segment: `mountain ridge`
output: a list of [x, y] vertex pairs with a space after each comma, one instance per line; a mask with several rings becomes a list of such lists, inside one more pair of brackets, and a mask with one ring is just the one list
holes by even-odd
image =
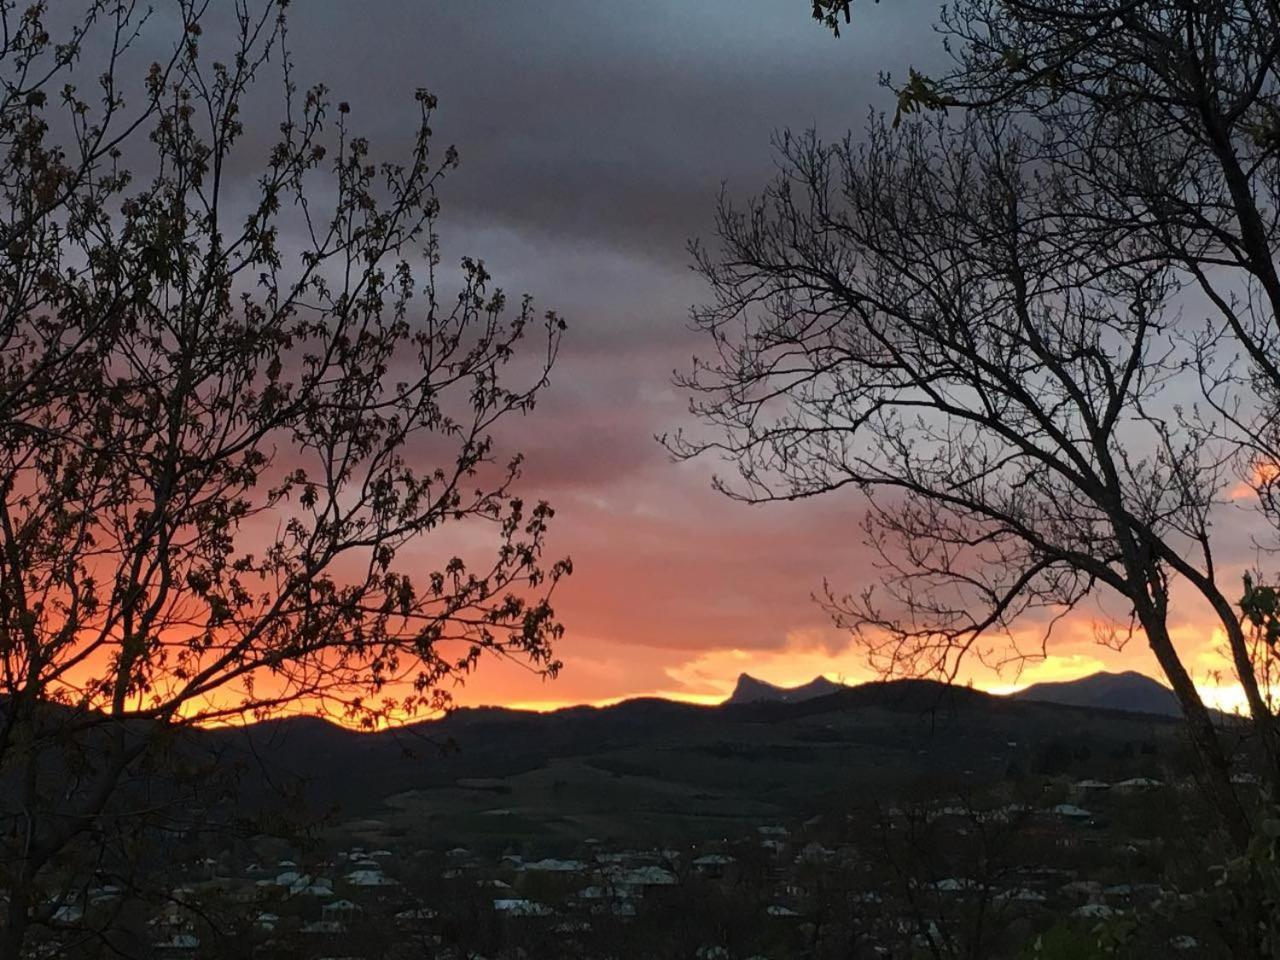
[[[1067, 706], [1170, 716], [1180, 716], [1180, 706], [1172, 691], [1151, 677], [1136, 671], [1098, 672], [1069, 680], [1037, 683], [1004, 696], [1012, 700], [1052, 703]], [[738, 705], [763, 702], [797, 703], [863, 687], [868, 684], [841, 684], [820, 675], [807, 683], [792, 687], [785, 687], [762, 680], [744, 672], [739, 675], [734, 690], [721, 705]]]
[[930, 680], [879, 680], [847, 685], [819, 675], [809, 682], [788, 688], [741, 672], [732, 693], [718, 704], [699, 704], [655, 696], [637, 696], [606, 705], [573, 704], [546, 711], [496, 705], [461, 706], [442, 717], [421, 719], [401, 726], [375, 731], [358, 731], [324, 718], [298, 715], [220, 729], [258, 729], [263, 733], [277, 725], [289, 727], [300, 721], [331, 727], [359, 737], [397, 732], [409, 734], [457, 726], [469, 727], [532, 717], [569, 719], [623, 712], [706, 713], [729, 707], [739, 708], [772, 704], [799, 704], [826, 698], [858, 698], [892, 690], [912, 688], [912, 699], [920, 699], [922, 687], [935, 691], [939, 699], [962, 690], [997, 701], [1045, 703], [1076, 708], [1100, 709], [1167, 717], [1181, 715], [1174, 692], [1152, 678], [1135, 671], [1098, 672], [1069, 680], [1037, 683], [1007, 694], [996, 694]]
[[1036, 683], [1008, 696], [1020, 700], [1055, 703], [1067, 706], [1116, 710], [1165, 716], [1177, 716], [1181, 714], [1180, 704], [1172, 690], [1147, 675], [1134, 671], [1115, 672], [1099, 671], [1092, 674], [1071, 680]]
[[822, 696], [826, 696], [844, 689], [848, 689], [848, 685], [832, 681], [821, 675], [806, 683], [795, 687], [782, 687], [754, 677], [744, 672], [739, 675], [734, 690], [723, 704], [740, 704], [763, 701], [796, 703]]
[[[769, 699], [709, 706], [643, 697], [602, 707], [576, 706], [545, 713], [497, 708], [461, 708], [441, 718], [367, 734], [294, 718], [256, 726], [206, 731], [201, 739], [270, 772], [278, 782], [301, 782], [314, 803], [364, 811], [380, 808], [382, 799], [416, 791], [451, 791], [463, 784], [467, 796], [490, 797], [475, 783], [583, 781], [584, 797], [604, 789], [656, 789], [655, 797], [686, 781], [701, 784], [692, 794], [712, 805], [700, 815], [724, 815], [711, 800], [746, 776], [763, 778], [753, 796], [773, 791], [798, 798], [829, 790], [832, 776], [859, 776], [880, 782], [919, 776], [921, 771], [959, 775], [970, 769], [1001, 778], [1012, 760], [1032, 766], [1046, 744], [1055, 739], [1079, 740], [1100, 756], [1118, 755], [1125, 745], [1171, 735], [1177, 724], [1171, 717], [1031, 701], [928, 680], [899, 679], [845, 686], [829, 681], [800, 688], [813, 695], [801, 700]], [[255, 799], [271, 796], [251, 773], [245, 783]], [[516, 794], [502, 797], [501, 808], [518, 808]]]

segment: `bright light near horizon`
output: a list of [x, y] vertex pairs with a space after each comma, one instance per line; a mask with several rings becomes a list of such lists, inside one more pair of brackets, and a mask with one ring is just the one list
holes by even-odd
[[1236, 683], [1219, 685], [1197, 685], [1198, 690], [1206, 706], [1227, 714], [1237, 714], [1245, 716], [1249, 714], [1248, 702], [1241, 684]]
[[726, 699], [726, 695], [689, 693], [666, 691], [655, 691], [623, 695], [588, 701], [550, 700], [538, 700], [512, 701], [485, 705], [506, 709], [545, 713], [568, 708], [583, 706], [600, 708], [612, 706], [623, 702], [640, 699], [662, 699], [698, 705], [711, 706], [719, 705]]
[[[655, 698], [706, 706], [715, 706], [724, 702], [730, 694], [703, 694], [678, 691], [652, 691], [583, 702], [563, 700], [538, 700], [516, 701], [495, 705], [508, 709], [541, 712], [550, 712], [576, 706], [607, 707], [631, 700]], [[1237, 684], [1198, 684], [1197, 688], [1206, 706], [1230, 714], [1248, 714], [1248, 704], [1241, 685]], [[997, 696], [1008, 696], [1045, 680], [1035, 680], [1010, 684], [994, 684], [974, 683], [973, 688]], [[855, 686], [864, 681], [854, 681], [843, 675], [821, 674], [828, 680]], [[1085, 675], [1070, 677], [1055, 677], [1053, 681], [1067, 683], [1082, 679]], [[776, 684], [782, 687], [794, 686], [799, 684]], [[1166, 686], [1163, 680], [1150, 678]]]
[[[545, 713], [576, 707], [603, 708], [638, 699], [661, 699], [701, 706], [718, 706], [728, 699], [729, 693], [700, 693], [666, 690], [656, 690], [585, 701], [553, 699], [526, 700], [458, 705], [475, 708], [492, 708]], [[1248, 715], [1248, 706], [1241, 684], [1198, 684], [1197, 688], [1206, 706], [1224, 713]], [[1046, 680], [1035, 679], [1011, 684], [974, 682], [972, 688], [997, 696], [1007, 696]], [[867, 681], [853, 678], [837, 672], [828, 672], [819, 675], [834, 682], [855, 686]], [[234, 715], [215, 725], [221, 726], [249, 724], [253, 719]], [[1054, 676], [1051, 682], [1070, 682], [1081, 679], [1088, 674], [1075, 676]], [[435, 718], [439, 715], [419, 715], [405, 720], [412, 723]], [[378, 725], [379, 730], [398, 725], [393, 721]], [[782, 688], [800, 685], [796, 683], [776, 683]], [[342, 724], [342, 718], [330, 716], [329, 721]], [[970, 686], [957, 681], [956, 686]]]

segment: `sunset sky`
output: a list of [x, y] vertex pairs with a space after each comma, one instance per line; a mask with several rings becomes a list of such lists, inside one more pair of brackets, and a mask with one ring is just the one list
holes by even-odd
[[[862, 125], [870, 110], [892, 109], [891, 96], [876, 86], [877, 73], [938, 64], [940, 50], [930, 30], [937, 4], [912, 0], [858, 7], [858, 24], [838, 40], [812, 21], [800, 0], [663, 0], [626, 4], [583, 0], [495, 4], [383, 0], [356, 8], [346, 0], [312, 0], [293, 9], [291, 35], [301, 82], [325, 81], [381, 151], [392, 154], [412, 129], [412, 90], [423, 85], [439, 95], [436, 136], [459, 147], [463, 164], [442, 190], [445, 257], [482, 256], [501, 284], [563, 314], [571, 326], [552, 385], [517, 443], [529, 455], [524, 492], [554, 503], [553, 549], [572, 557], [577, 571], [562, 588], [556, 606], [569, 630], [560, 647], [566, 670], [551, 684], [518, 667], [489, 663], [458, 697], [463, 702], [545, 706], [653, 694], [711, 701], [723, 699], [743, 671], [780, 684], [800, 683], [819, 673], [855, 681], [869, 676], [861, 657], [810, 598], [827, 576], [839, 588], [856, 590], [876, 576], [857, 531], [862, 505], [855, 493], [786, 507], [753, 508], [728, 501], [709, 489], [713, 463], [674, 465], [653, 436], [690, 422], [670, 376], [702, 346], [686, 328], [687, 308], [705, 294], [689, 267], [685, 241], [708, 234], [719, 185], [742, 197], [758, 189], [771, 173], [770, 135], [784, 127], [815, 127], [830, 139]], [[1139, 639], [1121, 654], [1098, 646], [1093, 625], [1120, 614], [1103, 603], [1062, 627], [1047, 659], [1016, 674], [977, 669], [969, 679], [989, 689], [1081, 675], [1101, 668], [1155, 670]], [[1175, 626], [1199, 680], [1219, 663], [1197, 610], [1185, 610]]]

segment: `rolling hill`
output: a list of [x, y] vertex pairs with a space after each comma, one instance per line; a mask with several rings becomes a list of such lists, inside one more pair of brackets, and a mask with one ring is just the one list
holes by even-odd
[[1171, 690], [1144, 674], [1129, 671], [1120, 673], [1099, 672], [1073, 681], [1037, 683], [1010, 695], [1013, 699], [1061, 704], [1072, 706], [1171, 716], [1179, 716], [1181, 711], [1177, 699]]
[[[680, 842], [747, 834], [761, 823], [791, 821], [846, 808], [850, 797], [892, 799], [906, 794], [945, 795], [999, 782], [1011, 789], [1028, 773], [1120, 779], [1137, 775], [1164, 775], [1163, 764], [1176, 755], [1181, 725], [1163, 712], [1134, 712], [1161, 703], [1133, 697], [1145, 687], [1134, 680], [1115, 686], [1090, 677], [1087, 682], [1031, 688], [1012, 698], [918, 679], [843, 686], [825, 680], [790, 691], [764, 684], [738, 684], [743, 696], [713, 707], [649, 698], [604, 707], [576, 706], [545, 714], [493, 707], [460, 709], [445, 717], [375, 734], [358, 733], [312, 717], [293, 717], [237, 728], [193, 729], [182, 735], [183, 748], [203, 755], [221, 771], [237, 771], [237, 811], [285, 809], [291, 821], [316, 818], [346, 830], [356, 821], [377, 824], [378, 836], [426, 846], [437, 843], [499, 849], [514, 843], [557, 849], [587, 837], [610, 838], [620, 843]], [[1040, 693], [1071, 697], [1084, 706], [1041, 701]]]
[[497, 708], [461, 709], [445, 718], [379, 734], [357, 734], [313, 719], [295, 718], [234, 730], [204, 731], [207, 741], [245, 762], [244, 789], [262, 799], [289, 779], [303, 785], [310, 806], [340, 818], [372, 818], [392, 837], [429, 845], [437, 837], [479, 849], [527, 842], [554, 848], [574, 838], [607, 837], [622, 842], [684, 841], [745, 834], [761, 823], [803, 818], [846, 805], [849, 795], [893, 797], [905, 792], [946, 793], [1043, 769], [1046, 756], [1070, 758], [1059, 773], [1082, 776], [1135, 776], [1130, 757], [1140, 752], [1154, 768], [1177, 741], [1178, 725], [1169, 717], [1088, 709], [990, 694], [926, 681], [895, 681], [844, 687], [802, 699], [760, 699], [711, 707], [643, 698], [601, 708], [580, 706], [542, 714]]

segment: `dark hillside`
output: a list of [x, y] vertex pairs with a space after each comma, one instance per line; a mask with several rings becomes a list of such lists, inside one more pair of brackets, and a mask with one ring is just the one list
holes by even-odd
[[1121, 673], [1100, 672], [1074, 681], [1037, 683], [1011, 695], [1014, 699], [1056, 703], [1065, 705], [1173, 716], [1180, 715], [1180, 707], [1172, 691], [1160, 683], [1140, 673], [1130, 671]]

